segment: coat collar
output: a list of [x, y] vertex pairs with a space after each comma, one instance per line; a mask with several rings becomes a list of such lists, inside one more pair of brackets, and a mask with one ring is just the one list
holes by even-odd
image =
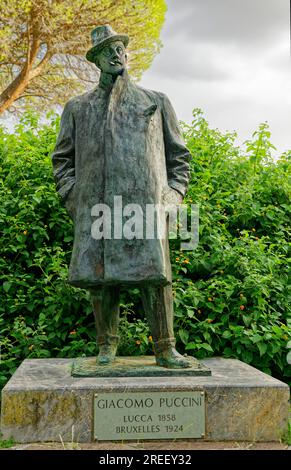
[[96, 91], [99, 90], [107, 94], [111, 93], [114, 89], [118, 89], [125, 86], [130, 80], [127, 70], [125, 69], [122, 74], [117, 77], [115, 81], [112, 80], [112, 76], [109, 74], [101, 74], [98, 86], [97, 85]]
[[110, 101], [113, 102], [117, 103], [121, 101], [125, 94], [131, 82], [128, 73], [126, 69], [125, 69], [122, 75], [119, 75], [116, 80], [112, 88], [112, 90], [110, 96]]
[[[132, 82], [126, 69], [125, 69], [122, 75], [119, 75], [110, 90], [105, 90], [99, 85], [94, 89], [92, 98], [89, 103], [93, 106], [97, 104], [100, 98], [102, 101], [106, 98], [110, 111], [116, 111], [117, 108], [125, 102], [131, 105], [133, 109], [139, 107], [147, 109], [149, 106], [154, 105], [156, 106], [156, 102], [149, 91], [139, 87], [133, 82]], [[146, 98], [147, 104], [145, 101], [145, 96]]]

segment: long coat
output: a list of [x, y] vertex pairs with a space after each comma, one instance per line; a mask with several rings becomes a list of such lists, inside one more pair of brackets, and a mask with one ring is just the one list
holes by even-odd
[[[114, 216], [112, 213], [112, 239], [92, 237], [92, 224], [96, 218], [91, 208], [97, 204], [105, 204], [113, 211], [114, 203], [114, 196], [122, 196], [122, 207], [129, 203], [138, 204], [145, 215], [146, 204], [163, 204], [163, 191], [170, 186], [184, 196], [188, 184], [190, 155], [182, 139], [175, 113], [168, 99], [164, 94], [144, 89], [136, 85], [129, 80], [127, 73], [118, 77], [112, 89], [107, 91], [98, 86], [95, 90], [74, 98], [67, 103], [62, 114], [60, 131], [52, 158], [57, 189], [74, 221], [74, 241], [69, 273], [69, 282], [73, 285], [87, 288], [104, 284], [143, 284], [165, 285], [171, 281], [171, 271], [167, 238], [162, 239], [155, 236], [148, 240], [144, 235], [130, 240], [121, 234], [114, 237], [113, 223]], [[157, 217], [164, 217], [164, 213], [158, 211]]]

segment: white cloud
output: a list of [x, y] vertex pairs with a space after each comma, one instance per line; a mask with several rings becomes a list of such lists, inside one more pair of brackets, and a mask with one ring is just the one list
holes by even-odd
[[289, 47], [289, 0], [181, 0], [168, 0], [169, 9], [162, 35], [164, 46], [160, 54], [156, 57], [151, 69], [145, 73], [141, 82], [142, 86], [165, 92], [170, 98], [180, 119], [190, 122], [194, 106], [202, 108], [211, 125], [222, 130], [237, 130], [241, 141], [249, 138], [260, 122], [268, 121], [271, 128], [273, 142], [281, 152], [291, 148], [291, 82], [290, 78], [291, 66]]

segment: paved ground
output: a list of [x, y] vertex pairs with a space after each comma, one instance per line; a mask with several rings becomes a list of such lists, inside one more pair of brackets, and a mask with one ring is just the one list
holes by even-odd
[[69, 449], [76, 450], [125, 450], [129, 451], [136, 450], [167, 450], [171, 451], [180, 450], [291, 450], [291, 446], [285, 444], [273, 442], [256, 443], [238, 442], [206, 442], [181, 441], [177, 442], [146, 442], [138, 443], [134, 442], [130, 443], [90, 443], [86, 444], [70, 443], [46, 443], [20, 444], [11, 448], [14, 450], [71, 450]]

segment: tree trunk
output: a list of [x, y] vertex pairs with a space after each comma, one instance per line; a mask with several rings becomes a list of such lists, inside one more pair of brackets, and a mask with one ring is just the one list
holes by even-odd
[[26, 63], [23, 69], [19, 74], [8, 86], [0, 95], [0, 115], [10, 107], [13, 103], [15, 101], [20, 98], [23, 93], [31, 81], [41, 73], [51, 57], [51, 53], [48, 49], [45, 56], [41, 61], [34, 69], [33, 66], [33, 61], [36, 56], [35, 52], [33, 59]]
[[0, 114], [7, 110], [15, 100], [19, 98], [26, 88], [29, 82], [29, 76], [27, 72], [25, 73], [21, 72], [8, 86], [0, 95]]

